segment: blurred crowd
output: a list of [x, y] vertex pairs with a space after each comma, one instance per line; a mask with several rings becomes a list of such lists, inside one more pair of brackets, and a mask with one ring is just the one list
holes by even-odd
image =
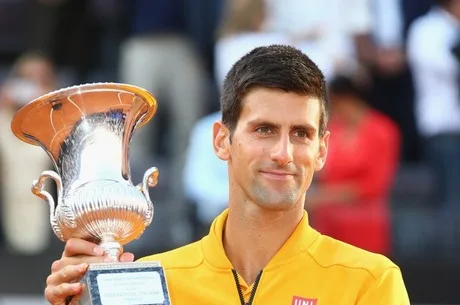
[[160, 169], [160, 182], [150, 193], [157, 209], [153, 222], [141, 238], [127, 246], [132, 252], [145, 253], [163, 251], [197, 239], [205, 234], [212, 219], [226, 207], [228, 195], [227, 166], [214, 155], [211, 139], [213, 122], [220, 119], [219, 95], [226, 73], [237, 59], [255, 47], [272, 44], [288, 44], [296, 46], [312, 58], [323, 71], [328, 82], [331, 138], [327, 166], [316, 178], [305, 203], [313, 226], [323, 233], [369, 250], [406, 259], [459, 260], [460, 234], [460, 0], [119, 0], [0, 0], [0, 215], [2, 247], [15, 254], [33, 255], [44, 252], [54, 237], [50, 230], [48, 205], [30, 192], [31, 182], [45, 169], [51, 169], [51, 161], [42, 149], [21, 142], [11, 133], [10, 122], [15, 112], [32, 99], [57, 88], [91, 82], [122, 82], [143, 87], [155, 95], [159, 104], [158, 112], [151, 122], [137, 131], [131, 145], [130, 161], [134, 183], [138, 183], [147, 167], [156, 166]]

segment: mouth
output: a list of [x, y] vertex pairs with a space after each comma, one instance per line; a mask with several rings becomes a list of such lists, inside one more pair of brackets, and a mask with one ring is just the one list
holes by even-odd
[[291, 172], [279, 171], [260, 171], [261, 174], [266, 177], [270, 179], [281, 180], [285, 180], [293, 178], [296, 175]]

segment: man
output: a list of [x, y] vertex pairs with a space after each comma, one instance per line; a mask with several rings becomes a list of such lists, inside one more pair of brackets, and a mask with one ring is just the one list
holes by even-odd
[[[214, 220], [208, 235], [200, 241], [166, 253], [144, 257], [141, 261], [160, 261], [165, 270], [172, 304], [402, 304], [410, 304], [399, 268], [384, 256], [371, 253], [321, 235], [308, 225], [308, 216], [304, 209], [305, 195], [315, 172], [322, 168], [326, 159], [329, 135], [327, 129], [326, 88], [323, 74], [307, 56], [292, 47], [274, 45], [254, 49], [238, 61], [227, 75], [221, 97], [222, 119], [213, 125], [213, 144], [216, 155], [228, 164], [229, 186], [229, 208]], [[105, 261], [102, 250], [94, 244], [81, 240], [69, 240], [66, 245], [62, 258], [52, 264], [52, 273], [47, 279], [46, 297], [53, 305], [64, 305], [66, 297], [81, 293], [81, 284], [72, 282], [85, 274], [88, 263]], [[120, 257], [121, 261], [133, 261], [132, 253], [125, 253]]]
[[51, 163], [48, 156], [38, 147], [30, 145], [18, 140], [11, 131], [11, 121], [16, 112], [26, 104], [41, 95], [56, 89], [57, 79], [54, 64], [49, 58], [39, 52], [29, 51], [20, 55], [14, 64], [7, 78], [0, 88], [0, 137], [1, 141], [0, 150], [0, 176], [4, 178], [1, 185], [1, 195], [0, 216], [7, 249], [16, 255], [34, 255], [42, 253], [49, 245], [50, 239], [48, 218], [49, 214], [48, 206], [44, 205], [41, 199], [35, 196], [30, 192], [18, 192], [19, 189], [25, 190], [30, 188], [31, 181], [37, 178], [38, 174], [49, 167]]
[[460, 133], [460, 63], [455, 53], [455, 48], [460, 42], [460, 0], [437, 0], [435, 6], [426, 14], [416, 19], [409, 30], [407, 47], [408, 53], [408, 60], [413, 71], [416, 96], [416, 115], [417, 125], [424, 144], [425, 157], [434, 174], [436, 185], [436, 196], [434, 203], [436, 231], [432, 244], [434, 249], [447, 259], [457, 260], [459, 256], [454, 254], [460, 247], [460, 230], [458, 224], [460, 212], [459, 198], [460, 194]]

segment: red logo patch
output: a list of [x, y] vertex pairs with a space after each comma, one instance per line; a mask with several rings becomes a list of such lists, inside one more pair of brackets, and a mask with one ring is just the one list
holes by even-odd
[[317, 299], [305, 298], [300, 297], [296, 296], [293, 296], [291, 305], [317, 305]]

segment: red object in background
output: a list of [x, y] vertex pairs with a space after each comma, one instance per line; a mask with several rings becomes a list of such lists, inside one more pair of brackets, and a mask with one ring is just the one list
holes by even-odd
[[389, 118], [371, 109], [367, 114], [352, 137], [347, 138], [344, 126], [339, 122], [331, 122], [330, 126], [331, 136], [329, 142], [329, 150], [326, 164], [320, 176], [320, 185], [337, 184], [345, 183], [355, 185], [358, 199], [353, 203], [337, 204], [320, 203], [311, 213], [313, 226], [321, 233], [373, 252], [389, 255], [390, 251], [390, 237], [389, 194], [399, 160], [400, 137], [398, 128]]

